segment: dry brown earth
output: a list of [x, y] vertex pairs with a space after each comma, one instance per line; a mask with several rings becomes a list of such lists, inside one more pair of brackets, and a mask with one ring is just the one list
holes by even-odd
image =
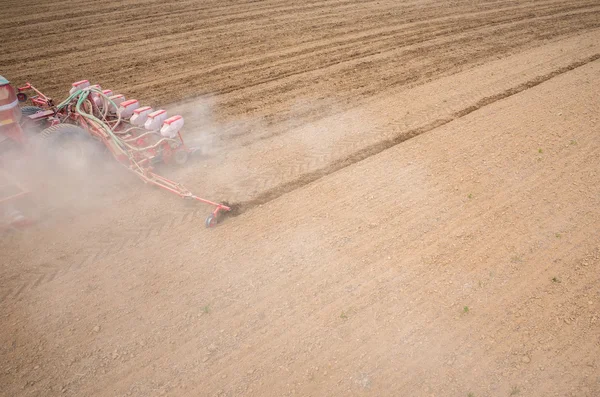
[[0, 21], [1, 73], [14, 81], [30, 79], [59, 98], [71, 82], [84, 76], [156, 104], [186, 100], [169, 108], [187, 115], [189, 136], [204, 145], [204, 155], [181, 170], [163, 170], [198, 192], [240, 203], [242, 211], [212, 231], [203, 228], [206, 207], [188, 205], [143, 185], [117, 169], [106, 169], [98, 182], [79, 191], [68, 185], [51, 191], [38, 225], [25, 231], [2, 235], [0, 242], [0, 396], [298, 395], [503, 396], [600, 396], [600, 213], [600, 91], [600, 5], [596, 2], [416, 2], [374, 1], [157, 2], [121, 2], [78, 2], [65, 9], [55, 3], [8, 2], [10, 18]]

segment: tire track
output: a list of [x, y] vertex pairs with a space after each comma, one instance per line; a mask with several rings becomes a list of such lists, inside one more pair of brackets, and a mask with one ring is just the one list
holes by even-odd
[[87, 249], [74, 260], [66, 262], [53, 263], [50, 267], [44, 267], [26, 275], [27, 279], [17, 283], [18, 286], [10, 288], [0, 294], [0, 302], [11, 299], [19, 299], [22, 294], [77, 270], [90, 266], [96, 262], [117, 254], [126, 249], [130, 249], [139, 245], [151, 238], [160, 236], [172, 232], [173, 228], [193, 222], [199, 222], [203, 225], [204, 217], [206, 213], [205, 209], [197, 209], [193, 211], [182, 212], [176, 215], [168, 214], [153, 222], [149, 227], [131, 228], [125, 230], [121, 229], [121, 233], [117, 239], [117, 243], [113, 240], [106, 241], [96, 240], [92, 249]]
[[[483, 107], [514, 95], [543, 83], [555, 77], [600, 59], [600, 53], [555, 70], [547, 74], [535, 78], [497, 94], [482, 99], [475, 103], [456, 112], [450, 117], [433, 120], [425, 125], [396, 135], [393, 137], [366, 147], [344, 158], [336, 160], [326, 166], [299, 176], [293, 180], [276, 186], [262, 193], [257, 197], [243, 202], [235, 203], [236, 209], [234, 216], [241, 214], [257, 206], [266, 204], [288, 193], [305, 186], [333, 173], [380, 153], [401, 143], [465, 116]], [[312, 161], [323, 164], [331, 154], [321, 152], [314, 156]], [[271, 179], [267, 177], [255, 181], [260, 185], [267, 186], [271, 184]], [[347, 147], [348, 142], [343, 142], [336, 146]], [[385, 132], [379, 127], [375, 127], [376, 131], [381, 129], [381, 133]]]

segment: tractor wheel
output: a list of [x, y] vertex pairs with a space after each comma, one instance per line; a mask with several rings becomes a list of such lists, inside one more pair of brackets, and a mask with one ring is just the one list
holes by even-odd
[[77, 126], [70, 124], [58, 124], [45, 129], [38, 135], [39, 139], [40, 147], [47, 156], [50, 162], [57, 165], [61, 168], [71, 171], [82, 171], [89, 170], [97, 160], [101, 151], [98, 143], [91, 137], [87, 131]]
[[36, 106], [25, 106], [21, 108], [21, 111], [23, 116], [27, 116], [35, 114], [41, 111], [43, 111], [43, 109]]

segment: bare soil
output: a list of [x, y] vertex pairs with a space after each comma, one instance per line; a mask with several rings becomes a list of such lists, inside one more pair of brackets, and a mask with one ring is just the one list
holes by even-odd
[[202, 2], [120, 1], [63, 3], [8, 0], [0, 27], [0, 73], [15, 83], [27, 80], [60, 100], [72, 82], [83, 78], [186, 116], [186, 136], [204, 150], [184, 168], [160, 170], [208, 198], [236, 203], [240, 211], [212, 230], [203, 227], [209, 208], [151, 189], [109, 163], [85, 181], [50, 179], [39, 190], [38, 223], [30, 229], [0, 234], [0, 395], [13, 396], [178, 396], [387, 395], [410, 396], [600, 396], [600, 139], [600, 5], [595, 1], [478, 2], [418, 1]]

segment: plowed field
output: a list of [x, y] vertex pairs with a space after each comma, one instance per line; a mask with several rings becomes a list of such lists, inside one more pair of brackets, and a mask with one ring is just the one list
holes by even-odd
[[213, 230], [203, 228], [208, 207], [184, 202], [144, 185], [120, 169], [108, 167], [87, 184], [57, 182], [40, 202], [38, 223], [31, 228], [0, 234], [0, 395], [11, 396], [294, 396], [600, 396], [600, 4], [596, 1], [244, 1], [119, 1], [39, 2], [6, 0], [0, 27], [0, 73], [16, 84], [27, 81], [60, 100], [72, 82], [83, 78], [186, 117], [186, 137], [203, 147], [202, 154], [182, 168], [160, 170], [203, 196], [237, 203], [237, 212]]

